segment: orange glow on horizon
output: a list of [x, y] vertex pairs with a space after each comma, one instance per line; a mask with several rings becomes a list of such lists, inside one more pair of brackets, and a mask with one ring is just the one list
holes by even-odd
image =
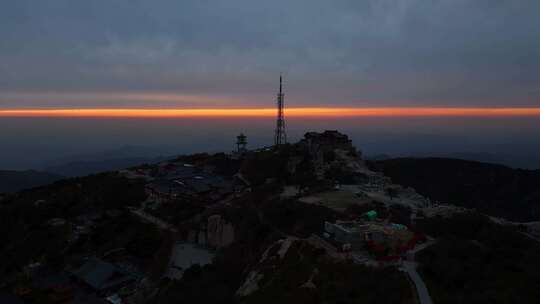
[[[83, 108], [77, 109], [66, 108], [62, 109], [0, 109], [0, 117], [72, 117], [105, 118], [164, 118], [217, 117], [272, 117], [276, 115], [276, 108], [248, 108], [230, 109], [226, 108], [216, 109], [201, 108], [197, 109], [138, 109], [128, 108], [124, 109], [118, 108], [113, 109], [101, 108]], [[355, 108], [337, 108], [308, 107], [304, 108], [287, 108], [285, 112], [287, 117], [415, 117], [495, 117], [518, 116], [540, 116], [540, 108], [468, 108], [448, 107], [444, 108], [424, 107], [415, 107], [411, 108], [401, 107]]]

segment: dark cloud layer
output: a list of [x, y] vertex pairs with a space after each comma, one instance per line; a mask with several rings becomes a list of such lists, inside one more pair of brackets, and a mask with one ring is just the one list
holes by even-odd
[[[287, 0], [265, 1], [241, 0], [46, 0], [1, 0], [0, 8], [0, 93], [32, 92], [166, 92], [186, 95], [237, 96], [261, 96], [261, 98], [239, 98], [241, 104], [260, 105], [265, 96], [274, 90], [277, 73], [284, 72], [287, 77], [288, 96], [299, 105], [383, 105], [394, 106], [417, 105], [442, 106], [540, 106], [540, 17], [540, 2], [536, 0], [349, 0]], [[22, 100], [1, 98], [0, 106], [12, 106]], [[47, 100], [33, 100], [24, 105], [47, 106]], [[91, 105], [93, 101], [85, 100], [73, 104]]]

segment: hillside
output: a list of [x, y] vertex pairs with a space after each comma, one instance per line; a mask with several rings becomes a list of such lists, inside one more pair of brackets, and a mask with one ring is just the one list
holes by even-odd
[[[0, 243], [0, 294], [14, 295], [26, 303], [101, 303], [118, 297], [126, 304], [212, 303], [419, 303], [476, 303], [485, 300], [491, 303], [533, 303], [538, 297], [538, 258], [540, 246], [524, 225], [503, 225], [476, 211], [453, 206], [431, 205], [428, 199], [397, 183], [396, 172], [389, 170], [395, 180], [369, 169], [349, 138], [335, 130], [322, 133], [309, 132], [299, 143], [229, 155], [224, 153], [187, 155], [155, 164], [146, 164], [119, 171], [62, 180], [49, 185], [5, 195], [0, 200], [0, 230], [5, 232]], [[414, 160], [393, 160], [370, 163], [382, 170], [403, 166], [403, 185], [408, 175], [421, 186], [449, 196], [461, 188], [453, 179], [472, 184], [475, 178], [485, 182], [475, 187], [482, 190], [501, 188], [510, 175], [524, 193], [534, 193], [524, 177], [505, 167], [479, 163], [434, 159], [438, 166]], [[429, 170], [438, 170], [454, 188], [443, 188], [445, 180], [428, 176]]]
[[45, 172], [35, 171], [31, 170], [25, 171], [16, 171], [0, 170], [0, 192], [14, 192], [19, 191], [25, 189], [36, 187], [48, 184], [61, 179], [63, 177], [61, 175]]
[[540, 244], [508, 227], [498, 225], [492, 222], [486, 217], [474, 212], [457, 213], [449, 218], [429, 218], [419, 224], [420, 228], [438, 239], [437, 243], [421, 252], [417, 256], [420, 263], [420, 273], [425, 279], [431, 294], [435, 303], [536, 303], [540, 296], [540, 290], [537, 283], [540, 277], [538, 271], [540, 264], [538, 257], [540, 253]]
[[423, 195], [431, 198], [432, 200], [470, 208], [475, 208], [481, 212], [515, 221], [531, 221], [540, 219], [540, 170], [530, 170], [514, 169], [500, 165], [453, 159], [437, 158], [399, 158], [388, 160], [370, 162], [371, 168], [381, 171], [396, 183], [413, 188]]

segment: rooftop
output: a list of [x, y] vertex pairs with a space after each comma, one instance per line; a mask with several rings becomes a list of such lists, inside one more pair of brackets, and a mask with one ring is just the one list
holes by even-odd
[[108, 290], [109, 289], [119, 287], [123, 284], [134, 280], [134, 277], [125, 271], [109, 263], [97, 258], [89, 258], [81, 267], [73, 271], [72, 274], [77, 278], [87, 284], [95, 290], [100, 291]]

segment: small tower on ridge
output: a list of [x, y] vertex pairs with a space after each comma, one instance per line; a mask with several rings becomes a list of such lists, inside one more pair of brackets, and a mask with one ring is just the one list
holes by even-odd
[[236, 143], [237, 147], [237, 151], [239, 154], [243, 153], [247, 151], [246, 147], [247, 143], [247, 138], [242, 132], [241, 134], [237, 136], [237, 141]]

